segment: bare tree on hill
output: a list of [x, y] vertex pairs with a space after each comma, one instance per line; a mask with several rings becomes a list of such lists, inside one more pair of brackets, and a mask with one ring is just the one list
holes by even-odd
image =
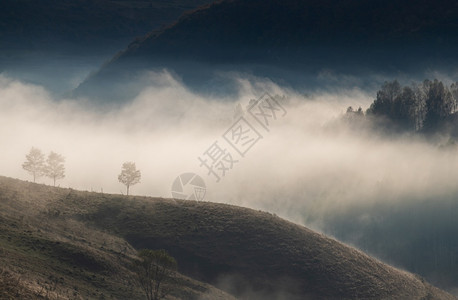
[[45, 161], [44, 155], [41, 150], [36, 148], [32, 147], [30, 151], [26, 156], [26, 160], [22, 165], [23, 169], [33, 176], [33, 181], [36, 182], [36, 178], [41, 176], [44, 175], [44, 171]]
[[120, 175], [118, 177], [119, 182], [123, 183], [126, 187], [127, 191], [127, 195], [129, 195], [129, 192], [130, 186], [134, 185], [140, 182], [141, 177], [141, 173], [140, 171], [136, 169], [136, 166], [134, 162], [125, 162], [122, 166], [122, 170]]
[[52, 179], [53, 179], [53, 184], [55, 187], [56, 183], [56, 180], [65, 178], [65, 165], [64, 167], [65, 158], [61, 155], [54, 152], [51, 152], [48, 156], [45, 167], [45, 172], [46, 176]]
[[134, 262], [134, 267], [137, 279], [137, 280], [145, 294], [147, 300], [157, 300], [162, 299], [171, 291], [170, 286], [166, 287], [163, 285], [170, 282], [174, 273], [177, 268], [177, 261], [164, 250], [154, 250], [144, 249], [138, 252], [139, 260]]

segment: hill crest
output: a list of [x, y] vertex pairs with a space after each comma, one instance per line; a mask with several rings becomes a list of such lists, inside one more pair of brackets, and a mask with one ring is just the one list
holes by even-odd
[[[4, 212], [14, 194], [14, 203], [33, 204], [32, 210], [48, 218], [50, 222], [63, 224], [78, 222], [88, 228], [101, 231], [125, 241], [133, 248], [165, 249], [178, 259], [180, 272], [190, 277], [210, 283], [238, 297], [266, 299], [303, 299], [307, 297], [314, 299], [353, 299], [357, 298], [376, 299], [455, 299], [451, 296], [433, 287], [417, 276], [394, 268], [382, 263], [355, 249], [303, 227], [284, 220], [268, 213], [240, 207], [214, 203], [143, 197], [100, 194], [37, 185], [0, 177], [0, 202]], [[21, 212], [29, 210], [22, 207]]]

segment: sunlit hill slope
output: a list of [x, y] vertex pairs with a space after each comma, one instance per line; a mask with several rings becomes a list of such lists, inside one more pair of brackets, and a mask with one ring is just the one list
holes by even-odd
[[[259, 299], [455, 299], [450, 295], [433, 287], [418, 276], [396, 269], [339, 242], [268, 213], [224, 204], [83, 192], [70, 189], [56, 188], [0, 177], [0, 260], [5, 274], [17, 274], [21, 279], [16, 292], [25, 295], [38, 294], [43, 287], [56, 282], [54, 293], [64, 298], [117, 299], [142, 299], [141, 293], [134, 283], [129, 263], [137, 250], [142, 248], [165, 249], [178, 260], [180, 279], [170, 298], [189, 299], [231, 299], [230, 294], [238, 298]], [[6, 282], [4, 275], [1, 282]]]

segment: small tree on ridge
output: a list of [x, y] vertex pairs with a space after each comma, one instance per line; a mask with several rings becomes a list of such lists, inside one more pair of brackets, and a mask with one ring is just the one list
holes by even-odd
[[61, 155], [54, 152], [51, 152], [48, 156], [45, 167], [45, 172], [46, 176], [52, 179], [53, 179], [53, 183], [54, 187], [56, 183], [56, 180], [65, 178], [65, 168], [64, 166], [65, 158]]
[[42, 176], [44, 173], [45, 160], [44, 155], [41, 151], [42, 150], [32, 147], [30, 151], [26, 156], [26, 160], [22, 165], [23, 169], [33, 176], [33, 181], [36, 182], [36, 178]]
[[134, 185], [140, 182], [141, 177], [141, 173], [140, 171], [136, 169], [136, 166], [134, 162], [126, 162], [122, 165], [122, 169], [121, 173], [118, 177], [119, 182], [123, 183], [126, 187], [127, 191], [127, 195], [129, 195], [129, 192], [130, 186]]

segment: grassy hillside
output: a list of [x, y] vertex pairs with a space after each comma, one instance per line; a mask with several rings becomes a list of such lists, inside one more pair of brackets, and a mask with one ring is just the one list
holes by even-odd
[[407, 201], [395, 203], [388, 198], [373, 203], [351, 207], [336, 213], [330, 213], [323, 218], [324, 230], [341, 240], [357, 246], [367, 252], [390, 263], [421, 275], [431, 283], [458, 295], [458, 205], [456, 194], [451, 193], [442, 197], [428, 197]]
[[[76, 293], [83, 297], [128, 299], [133, 294], [139, 296], [139, 291], [131, 285], [128, 263], [135, 253], [134, 249], [147, 248], [168, 250], [178, 260], [180, 272], [188, 276], [217, 286], [241, 298], [252, 299], [303, 299], [309, 297], [313, 299], [453, 299], [453, 297], [431, 286], [419, 277], [384, 264], [353, 248], [267, 213], [239, 207], [213, 203], [154, 198], [100, 194], [51, 187], [0, 177], [0, 248], [1, 258], [8, 270], [22, 275], [24, 286], [30, 290], [37, 289], [55, 276], [59, 279], [57, 286], [61, 293]], [[190, 299], [192, 295], [219, 295], [223, 298], [228, 296], [222, 292], [181, 276], [180, 289], [176, 290], [174, 297]]]
[[[58, 212], [49, 206], [53, 203], [63, 201], [71, 191], [63, 189], [55, 189], [50, 187], [4, 178], [0, 178], [0, 299], [145, 299], [134, 279], [131, 264], [136, 255], [136, 249], [123, 239], [102, 230], [90, 227], [75, 218], [60, 216]], [[204, 283], [199, 282], [183, 275], [177, 274], [173, 291], [168, 299], [233, 299], [231, 296]], [[90, 199], [90, 194], [78, 192], [81, 198]]]

